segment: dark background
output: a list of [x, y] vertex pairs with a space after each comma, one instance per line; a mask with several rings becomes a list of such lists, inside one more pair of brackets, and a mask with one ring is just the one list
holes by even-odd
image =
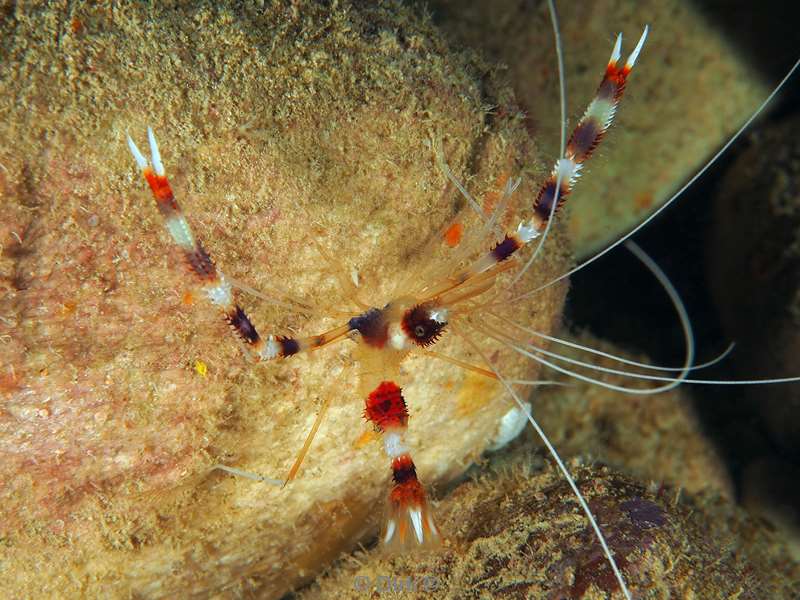
[[[574, 275], [567, 310], [568, 322], [629, 349], [644, 351], [657, 364], [678, 365], [683, 361], [684, 344], [674, 311], [661, 287], [626, 249], [617, 248], [588, 268]], [[746, 132], [734, 146], [670, 208], [635, 237], [635, 241], [647, 251], [668, 275], [684, 300], [694, 327], [699, 362], [713, 358], [732, 341], [722, 330], [707, 284], [707, 246], [712, 220], [713, 201], [733, 162], [752, 142], [752, 133]], [[696, 3], [711, 20], [719, 23], [731, 41], [765, 76], [765, 80], [777, 84], [800, 56], [800, 4], [779, 1], [747, 2], [713, 0]], [[774, 442], [750, 402], [737, 401], [737, 388], [721, 388], [710, 386], [692, 386], [690, 390], [706, 431], [715, 441], [726, 459], [738, 491], [741, 492], [741, 471], [753, 458], [773, 455], [800, 468], [800, 455]], [[800, 76], [795, 74], [765, 113], [752, 127], [753, 131], [779, 123], [800, 112]], [[725, 379], [747, 378], [752, 375], [735, 369], [734, 361], [726, 360], [722, 365], [702, 372], [702, 377]], [[632, 289], [638, 290], [635, 297], [628, 292]], [[753, 293], [770, 293], [764, 289]]]

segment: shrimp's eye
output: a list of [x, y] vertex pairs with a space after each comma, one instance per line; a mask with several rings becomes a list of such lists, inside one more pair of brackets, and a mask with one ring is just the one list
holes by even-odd
[[407, 335], [413, 342], [422, 347], [426, 347], [435, 343], [440, 336], [447, 322], [434, 319], [429, 305], [418, 305], [405, 312], [402, 321], [402, 326]]

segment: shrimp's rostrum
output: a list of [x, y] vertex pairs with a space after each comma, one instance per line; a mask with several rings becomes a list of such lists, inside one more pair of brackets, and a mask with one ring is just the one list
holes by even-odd
[[[337, 341], [352, 340], [358, 344], [353, 356], [357, 366], [360, 393], [366, 401], [365, 416], [383, 436], [384, 449], [391, 463], [393, 484], [388, 499], [389, 509], [382, 539], [384, 545], [426, 545], [437, 541], [440, 535], [405, 438], [409, 415], [401, 386], [401, 365], [411, 353], [433, 347], [448, 328], [462, 337], [483, 308], [511, 301], [501, 288], [501, 274], [531, 267], [531, 261], [517, 262], [517, 253], [532, 241], [542, 238], [568, 197], [585, 161], [590, 158], [611, 124], [631, 72], [647, 38], [647, 27], [627, 59], [621, 63], [622, 34], [618, 35], [597, 92], [569, 138], [566, 149], [530, 203], [530, 214], [491, 248], [474, 258], [464, 257], [467, 261], [453, 260], [441, 269], [441, 279], [422, 278], [403, 294], [380, 306], [373, 306], [332, 330], [302, 338], [271, 334], [264, 338], [234, 298], [231, 284], [194, 235], [172, 192], [152, 128], [148, 130], [150, 163], [129, 136], [128, 146], [150, 187], [169, 234], [180, 249], [192, 275], [211, 304], [220, 307], [226, 320], [258, 361], [268, 361], [318, 350]], [[471, 366], [427, 350], [427, 354], [453, 363], [509, 386], [493, 365]], [[294, 479], [324, 415], [325, 405], [285, 481]], [[581, 501], [626, 595], [626, 586], [587, 506]], [[482, 216], [491, 235], [501, 226], [495, 212]], [[508, 183], [503, 200], [514, 193], [515, 184]], [[556, 455], [565, 476], [570, 476]], [[519, 271], [511, 284], [525, 274]], [[528, 409], [513, 395], [525, 413]]]

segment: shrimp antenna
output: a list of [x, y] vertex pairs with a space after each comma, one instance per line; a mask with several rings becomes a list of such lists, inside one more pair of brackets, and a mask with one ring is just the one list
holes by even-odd
[[[684, 367], [666, 367], [633, 360], [617, 355], [554, 336], [548, 335], [524, 326], [512, 320], [502, 316], [492, 311], [486, 311], [486, 314], [506, 323], [517, 329], [534, 336], [554, 343], [625, 364], [648, 370], [666, 372], [683, 370]], [[705, 362], [692, 366], [693, 371], [704, 369], [719, 363], [727, 357], [737, 345], [732, 341], [723, 351], [713, 358]]]

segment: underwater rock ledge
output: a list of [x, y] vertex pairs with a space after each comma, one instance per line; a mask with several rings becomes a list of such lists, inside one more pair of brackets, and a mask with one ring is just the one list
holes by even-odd
[[[270, 365], [248, 365], [224, 321], [193, 287], [124, 141], [128, 132], [141, 144], [149, 124], [156, 130], [168, 176], [191, 225], [223, 272], [261, 291], [280, 286], [313, 306], [306, 314], [241, 294], [241, 301], [263, 333], [311, 335], [347, 321], [353, 298], [339, 281], [358, 280], [357, 295], [377, 307], [422, 269], [449, 256], [439, 232], [460, 213], [469, 231], [481, 231], [476, 218], [437, 166], [429, 141], [440, 136], [449, 165], [480, 199], [497, 201], [509, 176], [524, 175], [518, 198], [531, 198], [542, 168], [510, 91], [474, 53], [451, 51], [430, 21], [397, 2], [300, 2], [258, 2], [18, 4], [3, 11], [0, 81], [0, 389], [0, 586], [8, 597], [164, 597], [256, 594], [276, 598], [315, 575], [334, 558], [377, 530], [391, 471], [374, 436], [370, 437], [347, 344]], [[421, 479], [427, 486], [448, 481], [465, 470], [489, 443], [507, 407], [498, 386], [446, 363], [420, 358], [409, 360], [402, 383], [411, 414], [409, 438]], [[297, 480], [282, 490], [210, 470], [217, 462], [279, 478], [287, 473], [323, 399], [335, 398]], [[549, 332], [560, 321], [566, 283], [508, 308], [507, 315]], [[558, 226], [546, 257], [522, 284], [535, 286], [567, 270], [568, 254]], [[482, 343], [512, 377], [535, 376], [536, 367], [487, 341]], [[480, 360], [451, 334], [441, 341], [443, 352], [472, 363]], [[502, 116], [491, 113], [488, 106], [505, 106]], [[487, 251], [492, 239], [473, 246]], [[510, 210], [502, 226], [518, 218]]]

